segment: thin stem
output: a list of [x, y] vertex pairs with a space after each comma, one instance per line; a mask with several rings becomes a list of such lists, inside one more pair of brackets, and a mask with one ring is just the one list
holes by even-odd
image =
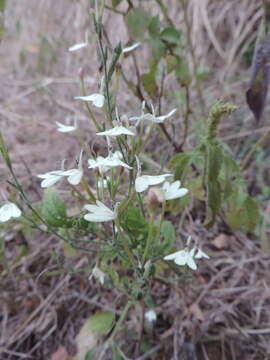
[[118, 217], [115, 221], [117, 227], [118, 233], [119, 231], [120, 238], [122, 242], [122, 244], [126, 253], [127, 254], [131, 264], [132, 264], [135, 269], [137, 266], [136, 261], [129, 247], [128, 241], [127, 240], [121, 228], [121, 227]]
[[155, 212], [151, 211], [150, 216], [149, 227], [149, 231], [147, 240], [146, 245], [143, 256], [143, 264], [145, 263], [148, 257], [149, 253], [152, 243], [154, 231], [154, 213]]

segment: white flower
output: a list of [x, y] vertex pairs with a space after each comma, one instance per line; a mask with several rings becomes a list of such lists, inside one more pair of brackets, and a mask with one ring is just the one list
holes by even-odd
[[18, 208], [16, 204], [9, 202], [5, 203], [0, 209], [0, 222], [5, 222], [11, 219], [11, 218], [15, 218], [20, 217], [22, 213], [20, 209]]
[[140, 42], [136, 43], [128, 47], [123, 48], [122, 51], [123, 53], [127, 53], [132, 51], [138, 48], [141, 44], [139, 43]]
[[144, 113], [145, 103], [144, 101], [142, 104], [142, 106], [141, 115], [137, 117], [132, 117], [128, 119], [131, 121], [136, 121], [135, 127], [136, 126], [142, 121], [149, 121], [153, 123], [161, 123], [165, 120], [173, 115], [177, 110], [178, 109], [174, 109], [167, 114], [165, 115], [156, 117], [155, 112], [153, 105], [152, 106], [152, 113]]
[[145, 319], [150, 322], [155, 322], [157, 320], [157, 316], [155, 311], [151, 309], [152, 310], [147, 310], [149, 311], [145, 312]]
[[90, 211], [90, 213], [85, 215], [84, 219], [91, 222], [102, 222], [115, 220], [117, 216], [116, 211], [113, 211], [98, 200], [97, 200], [95, 205], [85, 205], [84, 208], [89, 211]]
[[43, 188], [47, 188], [53, 185], [63, 177], [62, 173], [64, 172], [61, 170], [54, 170], [56, 171], [51, 171], [47, 173], [38, 175], [36, 176], [42, 179], [44, 179], [41, 183], [41, 187]]
[[151, 176], [147, 175], [143, 175], [136, 178], [135, 183], [135, 188], [137, 192], [142, 192], [146, 190], [149, 186], [156, 185], [160, 184], [165, 181], [166, 177], [168, 177], [173, 176], [170, 174], [162, 174], [164, 175]]
[[89, 280], [93, 279], [91, 278], [93, 277], [99, 281], [103, 286], [104, 284], [104, 283], [106, 275], [104, 272], [99, 269], [97, 265], [95, 265], [94, 270], [93, 268], [92, 272], [89, 277]]
[[99, 168], [100, 173], [104, 173], [107, 171], [111, 168], [115, 167], [120, 166], [130, 169], [132, 169], [133, 168], [121, 161], [122, 154], [118, 151], [114, 153], [111, 153], [105, 158], [101, 156], [98, 156], [96, 160], [90, 159], [88, 160], [89, 168]]
[[209, 259], [210, 257], [204, 252], [199, 248], [198, 247], [197, 252], [195, 256], [196, 259], [200, 259], [204, 258]]
[[195, 248], [192, 248], [190, 251], [187, 247], [183, 250], [181, 250], [174, 253], [168, 255], [164, 257], [164, 260], [172, 260], [178, 265], [183, 266], [188, 265], [192, 270], [196, 270], [197, 268], [197, 266], [194, 260]]
[[72, 132], [72, 131], [76, 130], [77, 127], [75, 123], [74, 123], [73, 127], [72, 125], [66, 125], [59, 122], [56, 122], [57, 126], [58, 126], [57, 131], [64, 133]]
[[76, 51], [83, 48], [87, 46], [89, 44], [86, 42], [82, 42], [84, 43], [78, 43], [72, 46], [68, 49], [70, 52]]
[[72, 185], [77, 185], [79, 184], [81, 180], [83, 175], [82, 158], [82, 151], [81, 151], [79, 159], [78, 168], [67, 170], [62, 172], [62, 176], [66, 176], [67, 177], [67, 181]]
[[166, 181], [163, 185], [162, 189], [163, 189], [165, 195], [165, 199], [168, 200], [170, 200], [178, 198], [185, 196], [188, 192], [188, 189], [179, 187], [181, 186], [181, 183], [178, 179], [176, 182], [170, 183]]
[[86, 96], [78, 96], [74, 98], [80, 100], [84, 101], [88, 101], [92, 102], [95, 106], [100, 108], [103, 107], [105, 99], [105, 98], [102, 94], [96, 93]]
[[102, 132], [97, 133], [97, 135], [102, 136], [113, 136], [126, 135], [135, 136], [135, 134], [127, 128], [123, 126], [119, 125], [117, 125], [113, 128]]

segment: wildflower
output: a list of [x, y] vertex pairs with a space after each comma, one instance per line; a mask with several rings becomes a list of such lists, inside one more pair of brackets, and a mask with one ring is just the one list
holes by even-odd
[[138, 48], [141, 44], [138, 42], [130, 46], [123, 48], [122, 51], [123, 53], [127, 53], [132, 51]]
[[75, 122], [73, 126], [69, 125], [66, 125], [59, 122], [56, 122], [57, 126], [58, 126], [57, 131], [64, 133], [72, 132], [72, 131], [76, 130], [77, 127]]
[[174, 253], [168, 255], [164, 257], [164, 260], [172, 260], [176, 263], [175, 264], [182, 266], [188, 265], [192, 270], [196, 270], [197, 268], [197, 266], [194, 260], [195, 248], [192, 248], [190, 251], [188, 247], [187, 247], [183, 250], [181, 250]]
[[145, 311], [145, 316], [144, 314], [146, 320], [151, 323], [156, 321], [157, 320], [157, 316], [155, 311], [152, 309], [148, 310], [146, 313]]
[[197, 252], [195, 256], [196, 259], [200, 259], [204, 258], [209, 259], [210, 257], [204, 252], [199, 248], [197, 248]]
[[111, 209], [106, 206], [101, 202], [97, 199], [96, 204], [97, 205], [88, 204], [83, 207], [91, 213], [84, 215], [84, 219], [91, 222], [100, 222], [113, 221], [117, 216], [116, 211], [111, 210]]
[[78, 166], [78, 168], [72, 169], [65, 171], [62, 172], [62, 176], [66, 176], [68, 177], [67, 180], [71, 185], [77, 185], [79, 184], [81, 180], [83, 175], [82, 158], [82, 152], [81, 150]]
[[157, 185], [162, 183], [165, 181], [166, 177], [169, 177], [173, 175], [169, 174], [162, 174], [164, 175], [151, 176], [147, 175], [143, 175], [136, 178], [135, 183], [135, 188], [138, 193], [145, 191], [149, 186]]
[[91, 278], [93, 277], [99, 281], [103, 286], [104, 284], [104, 283], [106, 275], [104, 272], [99, 269], [97, 265], [95, 265], [94, 270], [93, 268], [92, 272], [89, 277], [89, 280], [93, 279]]
[[179, 180], [172, 183], [167, 182], [167, 181], [164, 183], [162, 188], [164, 192], [166, 201], [167, 200], [170, 200], [178, 198], [185, 196], [188, 192], [188, 189], [184, 188], [181, 188], [181, 183]]
[[11, 219], [11, 218], [15, 218], [20, 217], [22, 213], [20, 209], [19, 209], [17, 205], [11, 202], [7, 202], [7, 203], [3, 205], [0, 209], [0, 222], [5, 222]]
[[36, 176], [42, 179], [44, 179], [41, 183], [41, 187], [43, 188], [47, 188], [53, 185], [60, 180], [63, 176], [62, 173], [64, 172], [61, 170], [54, 170], [56, 171], [51, 171], [47, 173], [44, 174], [40, 174]]
[[103, 107], [105, 99], [105, 98], [102, 94], [96, 93], [86, 96], [78, 96], [74, 98], [80, 100], [84, 101], [88, 101], [92, 102], [95, 106], [100, 108]]
[[97, 156], [96, 160], [92, 159], [88, 159], [89, 168], [99, 168], [100, 173], [104, 173], [107, 171], [111, 168], [115, 167], [120, 166], [130, 169], [132, 169], [132, 167], [131, 167], [122, 161], [121, 162], [122, 154], [118, 151], [114, 153], [111, 153], [105, 158], [101, 156]]
[[152, 113], [144, 113], [145, 103], [144, 101], [142, 104], [142, 106], [141, 115], [137, 117], [132, 117], [128, 119], [131, 121], [136, 121], [135, 127], [136, 126], [138, 126], [141, 121], [149, 121], [153, 123], [161, 123], [165, 120], [173, 115], [177, 110], [178, 109], [174, 109], [167, 114], [165, 115], [156, 117], [155, 112], [153, 105], [151, 105], [152, 107]]
[[68, 48], [70, 49], [67, 49], [71, 52], [76, 51], [83, 48], [87, 46], [89, 44], [86, 42], [81, 42], [83, 43], [78, 43]]
[[135, 136], [135, 134], [127, 128], [121, 125], [117, 125], [113, 128], [102, 132], [97, 133], [97, 135], [102, 136], [113, 136], [126, 135]]

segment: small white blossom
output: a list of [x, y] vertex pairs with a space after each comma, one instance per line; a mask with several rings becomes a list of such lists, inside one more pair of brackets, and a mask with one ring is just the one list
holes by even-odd
[[62, 176], [63, 176], [67, 177], [67, 181], [72, 185], [77, 185], [80, 183], [83, 176], [82, 157], [82, 151], [81, 151], [79, 159], [78, 168], [67, 170], [62, 172]]
[[197, 268], [197, 266], [194, 260], [195, 248], [192, 248], [190, 251], [187, 247], [183, 250], [181, 250], [174, 253], [168, 255], [164, 257], [164, 260], [172, 260], [176, 263], [175, 264], [182, 266], [188, 265], [192, 270], [196, 270]]
[[162, 183], [165, 181], [166, 177], [169, 177], [173, 175], [169, 174], [162, 174], [164, 175], [151, 176], [147, 175], [143, 175], [136, 178], [135, 183], [135, 188], [138, 193], [145, 191], [150, 186], [157, 185]]
[[157, 316], [155, 311], [152, 308], [150, 311], [149, 309], [146, 313], [145, 311], [145, 319], [151, 323], [151, 322], [155, 322], [157, 320]]
[[92, 272], [89, 277], [89, 280], [93, 279], [91, 278], [93, 277], [99, 281], [103, 286], [104, 284], [104, 283], [106, 275], [104, 272], [99, 269], [97, 265], [95, 265], [94, 270], [93, 268]]
[[113, 128], [102, 132], [97, 133], [97, 135], [102, 136], [113, 136], [126, 135], [135, 136], [135, 134], [127, 128], [121, 125], [117, 125]]
[[138, 48], [141, 44], [139, 43], [140, 42], [136, 43], [130, 46], [123, 48], [122, 51], [123, 53], [127, 53], [132, 51]]
[[84, 215], [84, 219], [91, 222], [101, 222], [112, 221], [117, 218], [117, 213], [106, 206], [101, 202], [97, 199], [96, 204], [97, 205], [88, 204], [83, 207], [91, 213]]
[[204, 252], [199, 248], [198, 247], [197, 252], [195, 256], [196, 259], [200, 259], [204, 258], [209, 259], [210, 257]]
[[84, 101], [88, 101], [92, 102], [95, 106], [100, 108], [103, 107], [105, 99], [103, 95], [98, 93], [96, 93], [86, 96], [78, 96], [74, 98], [80, 100]]
[[70, 49], [67, 49], [71, 52], [76, 51], [83, 48], [87, 46], [89, 44], [86, 42], [81, 42], [83, 43], [78, 43], [68, 48]]
[[57, 128], [58, 126], [57, 131], [64, 133], [72, 132], [72, 131], [76, 130], [77, 127], [75, 123], [74, 123], [73, 127], [72, 125], [66, 125], [59, 122], [56, 122]]
[[128, 119], [131, 121], [136, 121], [136, 122], [135, 126], [139, 126], [137, 125], [142, 121], [149, 121], [153, 123], [161, 123], [165, 120], [173, 115], [177, 110], [178, 109], [174, 109], [167, 114], [166, 115], [158, 116], [155, 115], [155, 111], [153, 105], [152, 106], [152, 113], [144, 113], [145, 103], [144, 101], [142, 104], [142, 106], [141, 115], [137, 117], [132, 117]]
[[88, 160], [89, 168], [99, 168], [100, 173], [104, 173], [107, 171], [111, 168], [120, 166], [124, 167], [128, 169], [132, 169], [132, 167], [131, 167], [122, 161], [121, 160], [122, 154], [118, 151], [114, 153], [111, 153], [105, 158], [101, 156], [98, 156], [96, 160], [90, 159]]
[[40, 174], [36, 176], [42, 179], [44, 179], [41, 183], [41, 187], [43, 188], [47, 188], [53, 185], [60, 180], [63, 176], [62, 173], [64, 172], [61, 170], [54, 170], [56, 171], [51, 171], [47, 173], [44, 174]]
[[9, 202], [5, 203], [0, 209], [0, 222], [5, 222], [11, 219], [11, 218], [15, 218], [20, 217], [22, 213], [21, 211], [16, 204]]
[[163, 189], [165, 195], [165, 199], [168, 200], [170, 200], [183, 197], [184, 196], [188, 193], [188, 189], [179, 187], [181, 186], [181, 183], [178, 179], [176, 182], [170, 183], [166, 181], [163, 185], [162, 189]]

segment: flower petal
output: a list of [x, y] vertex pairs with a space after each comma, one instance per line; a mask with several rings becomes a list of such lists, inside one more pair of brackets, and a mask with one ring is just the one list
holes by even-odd
[[92, 94], [87, 96], [78, 96], [74, 98], [76, 99], [86, 101], [91, 101], [95, 106], [100, 108], [103, 107], [105, 101], [105, 97], [101, 94], [97, 93]]
[[84, 43], [78, 43], [72, 46], [68, 49], [70, 52], [76, 51], [85, 47], [88, 45], [86, 42], [82, 42]]

